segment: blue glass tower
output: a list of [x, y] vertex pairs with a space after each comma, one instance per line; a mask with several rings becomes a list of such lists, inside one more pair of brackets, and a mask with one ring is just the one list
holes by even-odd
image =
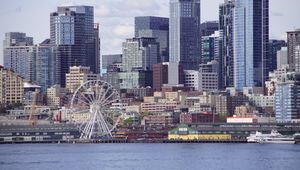
[[268, 73], [267, 72], [266, 62], [268, 54], [269, 28], [269, 0], [234, 0], [233, 25], [233, 29], [234, 45], [233, 49], [234, 55], [234, 85], [237, 90], [241, 90], [245, 87], [263, 87], [266, 78]]

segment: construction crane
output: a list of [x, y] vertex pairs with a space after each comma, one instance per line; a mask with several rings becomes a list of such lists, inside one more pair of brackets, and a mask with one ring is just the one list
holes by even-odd
[[37, 100], [39, 92], [39, 91], [37, 88], [32, 94], [32, 99], [31, 112], [29, 117], [29, 121], [31, 124], [31, 125], [35, 126], [37, 123], [37, 115], [35, 115], [37, 104]]

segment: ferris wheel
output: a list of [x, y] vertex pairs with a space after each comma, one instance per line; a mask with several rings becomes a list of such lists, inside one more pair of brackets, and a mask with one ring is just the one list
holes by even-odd
[[120, 111], [115, 109], [110, 109], [111, 104], [118, 102], [120, 97], [118, 92], [113, 86], [106, 82], [99, 80], [91, 80], [93, 81], [88, 81], [79, 86], [73, 95], [71, 102], [71, 114], [75, 115], [81, 115], [83, 121], [75, 122], [79, 128], [81, 134], [80, 139], [91, 139], [104, 137], [108, 138], [112, 138], [112, 132], [117, 125], [119, 121], [120, 117]]

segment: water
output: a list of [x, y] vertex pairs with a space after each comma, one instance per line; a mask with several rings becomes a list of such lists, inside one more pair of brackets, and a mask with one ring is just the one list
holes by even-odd
[[58, 170], [63, 169], [78, 170], [95, 169], [108, 170], [112, 169], [133, 170], [155, 169], [170, 170], [188, 170], [192, 169], [201, 170], [212, 170], [216, 169], [225, 170], [245, 169], [256, 170], [300, 170], [300, 145], [258, 144], [27, 144], [21, 144], [19, 145], [0, 145], [0, 170]]

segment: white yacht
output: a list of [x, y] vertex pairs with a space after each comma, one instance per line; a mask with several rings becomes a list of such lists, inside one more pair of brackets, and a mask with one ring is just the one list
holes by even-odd
[[272, 130], [270, 134], [264, 134], [260, 132], [257, 131], [255, 134], [250, 134], [249, 138], [248, 136], [247, 138], [247, 142], [252, 143], [271, 143], [288, 144], [294, 144], [295, 142], [294, 137], [292, 136], [288, 136], [280, 134], [278, 131], [274, 130]]

